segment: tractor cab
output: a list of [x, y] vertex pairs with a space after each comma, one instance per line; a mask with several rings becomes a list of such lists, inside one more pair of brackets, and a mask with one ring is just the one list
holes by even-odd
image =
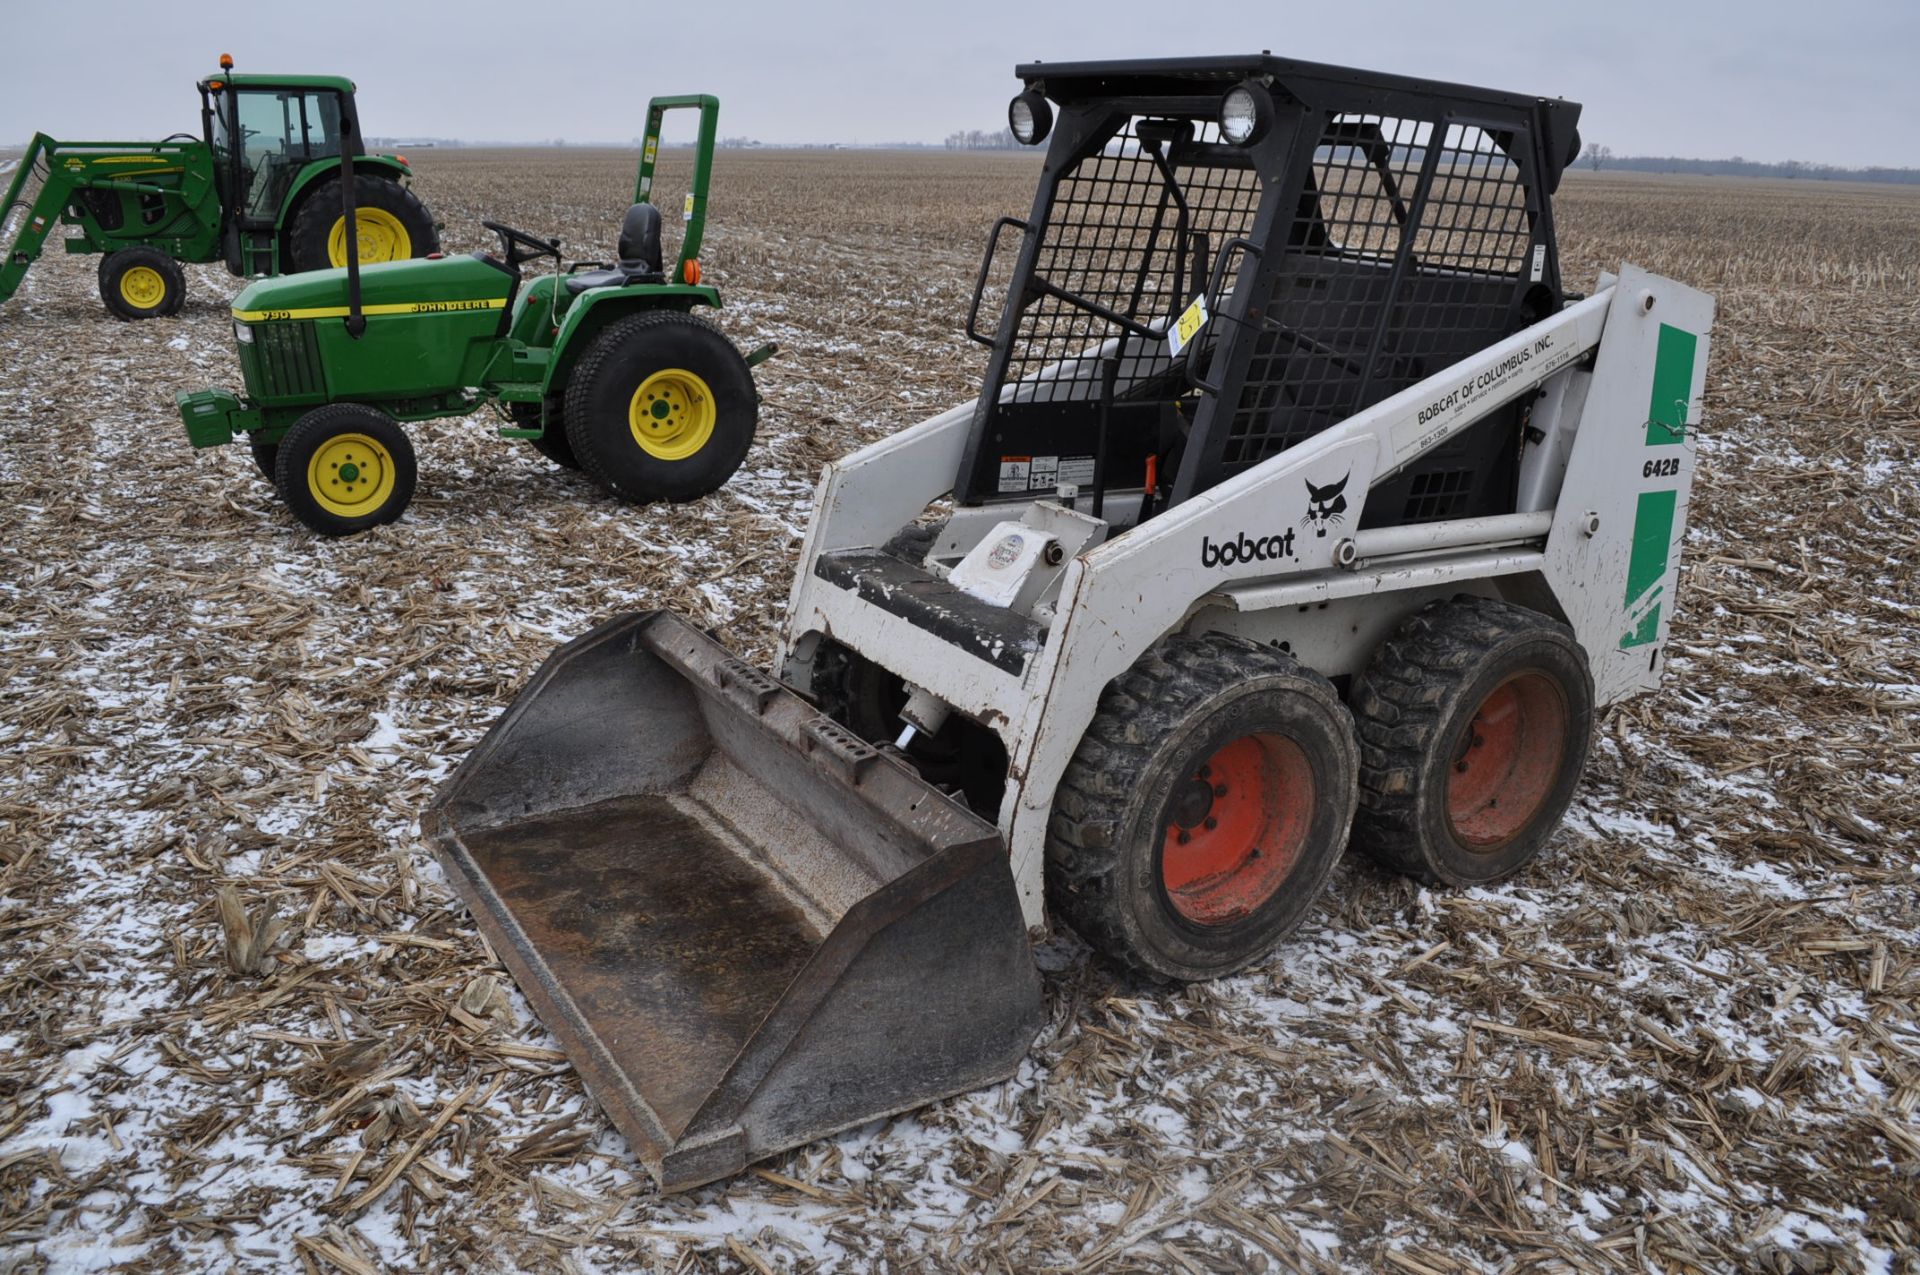
[[[362, 263], [399, 260], [437, 250], [437, 236], [429, 216], [401, 189], [411, 170], [400, 156], [367, 156], [357, 123], [354, 82], [343, 77], [319, 75], [234, 75], [230, 56], [222, 55], [222, 73], [199, 82], [204, 140], [212, 154], [223, 217], [222, 237], [229, 268], [241, 275], [275, 274], [345, 264], [349, 244], [341, 186], [326, 179], [359, 168], [363, 178], [385, 179], [382, 185], [366, 184], [366, 200], [355, 189], [355, 244]], [[303, 229], [297, 222], [300, 212], [316, 198], [327, 201]]]

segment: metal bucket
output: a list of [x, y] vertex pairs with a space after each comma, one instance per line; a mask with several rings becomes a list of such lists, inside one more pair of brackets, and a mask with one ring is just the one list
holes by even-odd
[[1004, 846], [995, 828], [929, 786], [902, 762], [862, 741], [671, 613], [647, 612], [615, 619], [557, 650], [436, 796], [424, 821], [435, 850], [479, 924], [593, 1093], [667, 1192], [727, 1177], [757, 1159], [861, 1123], [1003, 1079], [1012, 1073], [1044, 1020], [1041, 994]]

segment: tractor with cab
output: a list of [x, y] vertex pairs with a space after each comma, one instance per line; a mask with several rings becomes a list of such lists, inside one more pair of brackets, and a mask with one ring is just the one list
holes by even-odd
[[[769, 344], [745, 356], [695, 308], [721, 306], [718, 290], [701, 282], [700, 259], [719, 101], [709, 95], [658, 97], [651, 101], [632, 205], [624, 214], [613, 261], [563, 264], [561, 244], [497, 222], [482, 223], [500, 239], [499, 255], [481, 253], [326, 270], [252, 283], [231, 304], [243, 391], [212, 388], [178, 394], [178, 407], [193, 447], [211, 447], [245, 439], [258, 466], [299, 520], [325, 536], [350, 535], [399, 518], [416, 489], [417, 462], [404, 425], [496, 407], [505, 419], [500, 435], [523, 440], [560, 467], [582, 470], [610, 494], [631, 502], [695, 500], [724, 484], [742, 462], [754, 435], [759, 407], [750, 369], [775, 351]], [[677, 258], [668, 269], [663, 259], [662, 216], [652, 197], [662, 125], [669, 110], [697, 110], [699, 129]]]
[[107, 311], [127, 321], [177, 314], [187, 290], [181, 263], [223, 262], [236, 277], [269, 276], [342, 266], [350, 257], [367, 264], [427, 256], [439, 250], [437, 225], [410, 187], [411, 169], [403, 155], [365, 153], [352, 81], [338, 76], [235, 74], [231, 56], [221, 55], [221, 72], [200, 82], [202, 134], [178, 133], [158, 142], [76, 142], [35, 134], [13, 175], [0, 210], [0, 303], [13, 296], [57, 225], [73, 229], [62, 242], [66, 253], [101, 254], [97, 283]]

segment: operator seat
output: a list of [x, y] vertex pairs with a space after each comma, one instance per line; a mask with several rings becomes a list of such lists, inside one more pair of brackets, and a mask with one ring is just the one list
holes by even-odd
[[661, 241], [661, 215], [657, 207], [649, 203], [635, 203], [625, 213], [617, 246], [617, 261], [613, 267], [568, 275], [565, 280], [567, 291], [574, 296], [591, 288], [639, 283], [664, 283]]

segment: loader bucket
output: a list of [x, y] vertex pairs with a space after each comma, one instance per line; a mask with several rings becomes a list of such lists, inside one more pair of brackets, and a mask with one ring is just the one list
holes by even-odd
[[433, 800], [425, 823], [436, 852], [483, 931], [609, 1115], [667, 1192], [723, 1178], [762, 1157], [864, 1122], [1003, 1079], [1014, 1071], [1043, 1021], [1041, 994], [1004, 846], [994, 827], [924, 783], [906, 764], [862, 741], [671, 613], [649, 612], [614, 619], [556, 651]]

